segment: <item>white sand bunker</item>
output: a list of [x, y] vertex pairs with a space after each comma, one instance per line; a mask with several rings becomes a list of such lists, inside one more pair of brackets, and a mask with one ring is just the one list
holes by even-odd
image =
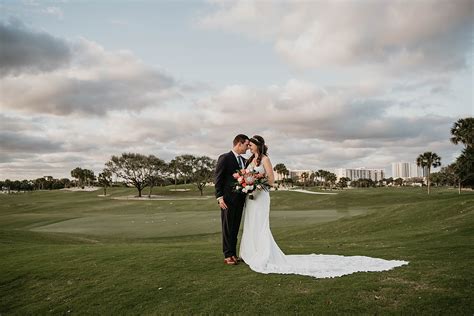
[[141, 197], [131, 195], [129, 196], [123, 196], [115, 197], [112, 199], [121, 200], [139, 200], [143, 201], [158, 200], [166, 201], [185, 200], [205, 200], [211, 198], [212, 198], [212, 196], [192, 197], [177, 197], [169, 196], [155, 195], [147, 196], [149, 195], [144, 195]]
[[297, 189], [299, 190], [292, 190], [290, 191], [297, 192], [311, 194], [315, 194], [332, 195], [336, 194], [338, 193], [330, 192], [318, 192], [303, 190]]
[[65, 191], [82, 192], [87, 192], [96, 191], [102, 188], [99, 187], [91, 186], [85, 186], [84, 188], [80, 187], [76, 187], [66, 188], [60, 189]]
[[304, 190], [298, 189], [294, 189], [296, 190], [289, 190], [287, 191], [293, 192], [297, 192], [310, 194], [314, 194], [331, 195], [337, 194], [339, 193], [330, 192], [332, 193], [328, 192], [317, 192]]

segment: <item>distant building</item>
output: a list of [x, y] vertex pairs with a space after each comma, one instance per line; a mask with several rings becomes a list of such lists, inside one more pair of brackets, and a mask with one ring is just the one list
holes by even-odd
[[311, 175], [312, 171], [310, 170], [290, 170], [289, 172], [290, 179], [292, 179], [296, 178], [300, 181], [302, 181], [301, 175], [305, 172], [309, 174], [307, 175]]
[[414, 163], [406, 162], [394, 162], [396, 163], [392, 163], [392, 178], [395, 179], [400, 178], [405, 179], [419, 177], [424, 177], [426, 173], [426, 167], [424, 171], [423, 168], [419, 167]]
[[280, 174], [275, 171], [274, 172], [274, 177], [275, 181], [280, 181], [286, 178], [285, 177], [283, 174]]
[[382, 180], [385, 176], [385, 171], [382, 169], [377, 169], [355, 168], [351, 169], [349, 168], [339, 168], [334, 170], [338, 180], [343, 177], [347, 177], [348, 178], [352, 181], [352, 180], [365, 179], [371, 179], [374, 181], [378, 181]]

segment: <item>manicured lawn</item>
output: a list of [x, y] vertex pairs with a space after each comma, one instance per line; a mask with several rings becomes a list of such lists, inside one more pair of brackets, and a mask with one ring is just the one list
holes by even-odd
[[[411, 261], [409, 265], [384, 272], [358, 273], [334, 279], [321, 279], [292, 275], [264, 275], [253, 272], [244, 264], [233, 267], [222, 265], [219, 214], [215, 200], [136, 201], [116, 200], [111, 198], [135, 194], [134, 189], [113, 188], [110, 197], [98, 197], [102, 192], [76, 192], [54, 191], [0, 196], [0, 315], [21, 314], [188, 314], [193, 313], [300, 314], [445, 314], [473, 315], [474, 307], [473, 261], [474, 256], [474, 193], [457, 194], [456, 190], [435, 188], [429, 197], [423, 189], [368, 189], [337, 191], [338, 195], [314, 195], [292, 192], [272, 192], [272, 231], [282, 250], [288, 254], [306, 254], [313, 253], [368, 256]], [[154, 194], [178, 197], [200, 196], [198, 191], [171, 192], [172, 187], [154, 188]], [[212, 188], [207, 188], [204, 194], [212, 196]]]

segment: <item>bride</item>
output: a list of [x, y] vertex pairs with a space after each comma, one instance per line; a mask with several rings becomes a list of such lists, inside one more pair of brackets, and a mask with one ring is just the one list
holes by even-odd
[[[270, 195], [268, 191], [261, 190], [254, 192], [254, 199], [246, 198], [244, 210], [244, 224], [240, 247], [240, 255], [244, 262], [254, 271], [262, 273], [298, 274], [322, 278], [340, 276], [360, 271], [385, 271], [408, 263], [407, 261], [389, 260], [359, 256], [318, 255], [314, 254], [306, 255], [285, 255], [277, 245], [271, 233], [269, 220], [270, 204]], [[255, 135], [250, 140], [249, 147], [252, 154], [247, 163], [247, 168], [252, 168], [256, 171], [266, 176], [270, 185], [274, 184], [274, 176], [271, 162], [267, 154], [267, 147], [264, 140], [261, 136]]]

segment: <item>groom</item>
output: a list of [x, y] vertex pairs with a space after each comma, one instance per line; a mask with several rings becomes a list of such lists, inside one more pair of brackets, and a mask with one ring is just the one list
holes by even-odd
[[215, 186], [216, 196], [218, 204], [221, 209], [222, 235], [224, 258], [224, 263], [228, 265], [236, 265], [239, 260], [236, 254], [237, 240], [245, 199], [245, 194], [234, 192], [233, 187], [234, 181], [233, 174], [239, 169], [245, 168], [245, 160], [241, 155], [246, 152], [249, 142], [249, 137], [243, 134], [238, 134], [233, 141], [233, 147], [231, 151], [220, 156], [217, 162], [215, 173]]

